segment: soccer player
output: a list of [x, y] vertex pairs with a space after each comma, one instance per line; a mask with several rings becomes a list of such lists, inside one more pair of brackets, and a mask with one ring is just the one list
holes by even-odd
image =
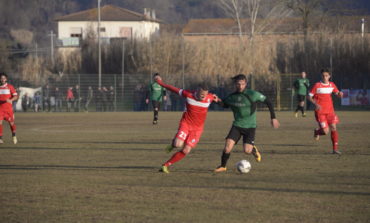
[[306, 96], [308, 91], [309, 85], [309, 81], [306, 77], [306, 72], [302, 72], [301, 74], [301, 78], [298, 78], [294, 83], [294, 87], [296, 91], [297, 95], [297, 98], [298, 102], [297, 107], [295, 111], [295, 116], [297, 119], [298, 115], [298, 111], [300, 110], [302, 114], [302, 117], [306, 117], [306, 114], [304, 110]]
[[278, 128], [280, 124], [276, 117], [272, 103], [264, 95], [259, 92], [252, 90], [246, 88], [247, 84], [247, 80], [246, 76], [242, 74], [239, 74], [232, 78], [235, 85], [236, 91], [222, 100], [218, 103], [225, 108], [230, 107], [234, 116], [234, 120], [228, 135], [226, 136], [226, 140], [223, 152], [221, 158], [221, 165], [214, 170], [216, 173], [228, 171], [226, 166], [232, 150], [234, 146], [240, 139], [243, 135], [243, 149], [246, 154], [252, 154], [255, 158], [257, 162], [261, 162], [261, 155], [254, 144], [256, 127], [256, 106], [257, 102], [262, 102], [266, 104], [270, 112], [271, 123], [274, 128]]
[[[158, 115], [160, 107], [162, 100], [166, 100], [166, 93], [165, 88], [160, 85], [156, 82], [154, 81], [153, 83], [149, 85], [149, 91], [147, 92], [146, 101], [147, 105], [149, 102], [149, 98], [151, 99], [152, 103], [154, 116], [153, 119], [153, 125], [157, 124], [158, 122]], [[153, 75], [154, 80], [159, 76], [158, 72]]]
[[183, 148], [177, 152], [167, 161], [161, 167], [160, 171], [165, 173], [169, 173], [169, 166], [170, 166], [184, 158], [195, 147], [199, 141], [203, 131], [204, 124], [206, 119], [208, 108], [212, 102], [217, 102], [218, 98], [216, 95], [209, 93], [207, 85], [203, 84], [199, 85], [196, 91], [190, 91], [177, 88], [163, 83], [160, 76], [158, 74], [155, 79], [158, 84], [171, 91], [185, 98], [186, 102], [186, 109], [182, 116], [177, 133], [173, 140], [171, 145], [166, 148], [167, 152], [171, 152], [175, 148]]
[[315, 118], [319, 125], [319, 128], [314, 129], [314, 139], [319, 140], [320, 135], [325, 135], [329, 134], [329, 128], [331, 132], [331, 137], [333, 149], [332, 153], [340, 155], [341, 153], [338, 149], [338, 133], [336, 128], [336, 124], [339, 123], [339, 117], [335, 114], [333, 105], [332, 96], [333, 93], [340, 98], [343, 97], [343, 93], [339, 91], [336, 85], [332, 82], [330, 80], [331, 75], [328, 69], [321, 69], [321, 76], [322, 80], [314, 85], [309, 94], [308, 98], [315, 106]]
[[12, 85], [7, 83], [8, 79], [8, 75], [4, 73], [0, 73], [0, 80], [1, 84], [0, 89], [0, 144], [4, 143], [3, 138], [2, 140], [3, 130], [3, 120], [7, 121], [9, 123], [12, 134], [12, 139], [14, 144], [18, 143], [17, 142], [16, 133], [16, 126], [14, 120], [14, 115], [12, 105], [13, 101], [14, 101], [18, 99], [18, 95], [15, 89]]

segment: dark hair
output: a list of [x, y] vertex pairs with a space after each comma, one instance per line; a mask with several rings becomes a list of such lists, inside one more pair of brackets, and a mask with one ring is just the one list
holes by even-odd
[[203, 82], [204, 83], [200, 83], [198, 86], [198, 88], [204, 90], [205, 91], [209, 91], [209, 87], [207, 83]]
[[321, 73], [322, 73], [326, 72], [330, 74], [330, 70], [327, 68], [323, 68], [322, 70], [321, 68]]
[[155, 73], [154, 72], [153, 77], [159, 76], [159, 73]]
[[5, 76], [8, 80], [8, 75], [6, 73], [2, 72], [0, 74], [0, 78], [1, 76]]
[[241, 81], [239, 80], [243, 80], [247, 81], [247, 79], [245, 75], [243, 74], [239, 74], [231, 78], [234, 82]]

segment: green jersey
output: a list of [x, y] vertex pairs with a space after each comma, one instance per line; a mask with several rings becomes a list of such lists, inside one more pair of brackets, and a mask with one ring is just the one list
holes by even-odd
[[149, 85], [149, 95], [151, 100], [153, 101], [157, 101], [161, 102], [163, 98], [164, 95], [165, 97], [165, 92], [166, 92], [164, 87], [161, 86], [157, 83], [155, 82]]
[[252, 90], [247, 89], [242, 92], [235, 92], [226, 97], [223, 101], [225, 107], [230, 107], [232, 111], [234, 116], [234, 120], [233, 125], [238, 127], [245, 128], [256, 128], [256, 102], [264, 102], [267, 97], [259, 92]]
[[298, 95], [307, 95], [307, 93], [309, 86], [309, 80], [306, 78], [301, 78], [297, 79], [294, 83], [294, 86], [296, 91]]

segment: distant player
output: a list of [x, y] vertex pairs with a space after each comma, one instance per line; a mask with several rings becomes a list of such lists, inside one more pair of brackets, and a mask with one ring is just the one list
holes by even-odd
[[[166, 100], [166, 93], [165, 88], [164, 88], [154, 81], [153, 83], [149, 85], [149, 87], [146, 98], [146, 103], [149, 104], [149, 98], [152, 102], [153, 110], [153, 125], [157, 124], [158, 122], [158, 116], [160, 108], [161, 102], [164, 100]], [[158, 72], [153, 75], [154, 80], [159, 76]]]
[[321, 74], [322, 80], [314, 85], [309, 94], [309, 99], [315, 106], [315, 117], [320, 127], [314, 130], [314, 139], [319, 140], [320, 135], [327, 135], [330, 129], [331, 133], [331, 137], [333, 148], [332, 153], [340, 155], [341, 153], [338, 149], [338, 135], [336, 127], [336, 124], [339, 123], [339, 117], [335, 114], [333, 105], [332, 96], [333, 93], [340, 98], [343, 97], [343, 93], [339, 91], [336, 85], [332, 82], [330, 80], [331, 75], [328, 69], [322, 69]]
[[229, 95], [218, 103], [225, 108], [231, 108], [234, 116], [234, 120], [231, 128], [226, 138], [225, 146], [221, 158], [221, 165], [214, 170], [215, 173], [224, 172], [228, 169], [226, 166], [232, 150], [235, 144], [243, 137], [243, 149], [246, 154], [252, 154], [255, 158], [257, 162], [261, 162], [261, 155], [254, 144], [256, 127], [256, 105], [259, 101], [265, 103], [270, 111], [271, 123], [274, 128], [278, 128], [280, 124], [276, 118], [272, 103], [261, 93], [253, 90], [247, 89], [247, 79], [245, 75], [239, 74], [232, 78], [234, 82], [236, 90], [235, 92]]
[[298, 111], [301, 111], [302, 115], [302, 117], [306, 117], [306, 114], [304, 110], [305, 105], [305, 101], [309, 86], [309, 81], [306, 77], [306, 73], [304, 72], [301, 73], [301, 78], [299, 78], [294, 82], [294, 86], [297, 96], [297, 100], [298, 102], [297, 107], [295, 111], [295, 116], [297, 119], [298, 115]]
[[12, 105], [13, 101], [17, 100], [18, 99], [18, 95], [15, 89], [12, 85], [7, 83], [8, 77], [5, 73], [0, 73], [0, 80], [1, 84], [0, 89], [0, 144], [4, 143], [3, 138], [2, 140], [3, 132], [3, 120], [7, 121], [9, 123], [12, 134], [12, 139], [14, 144], [18, 143], [17, 142], [16, 133], [16, 126], [14, 120], [14, 115]]
[[176, 136], [173, 140], [171, 145], [166, 148], [167, 152], [171, 152], [175, 148], [183, 148], [177, 152], [167, 161], [163, 164], [160, 171], [165, 173], [169, 173], [169, 166], [170, 166], [184, 158], [195, 147], [199, 141], [203, 131], [204, 125], [206, 119], [208, 108], [212, 102], [217, 102], [218, 100], [217, 96], [213, 94], [209, 93], [207, 85], [203, 84], [198, 86], [197, 91], [190, 91], [177, 88], [163, 83], [160, 76], [156, 76], [156, 82], [160, 85], [173, 92], [185, 98], [186, 102], [186, 111], [183, 113]]

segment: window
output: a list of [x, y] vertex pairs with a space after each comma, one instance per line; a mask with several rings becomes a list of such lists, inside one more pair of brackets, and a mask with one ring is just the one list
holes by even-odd
[[132, 35], [132, 27], [120, 27], [119, 34], [119, 36], [127, 39], [131, 39]]
[[71, 27], [70, 30], [70, 37], [75, 37], [82, 38], [82, 28], [80, 27]]

